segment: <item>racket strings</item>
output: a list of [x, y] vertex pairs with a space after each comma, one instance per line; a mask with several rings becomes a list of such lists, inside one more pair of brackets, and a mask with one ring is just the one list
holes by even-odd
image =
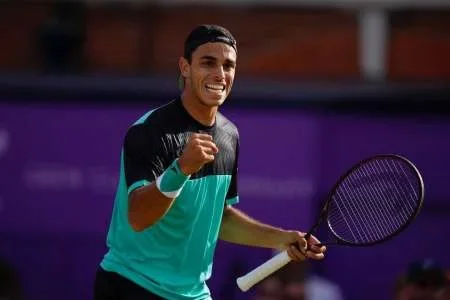
[[[383, 180], [375, 181], [378, 185], [377, 188], [370, 184], [368, 190], [356, 190], [361, 191], [365, 192], [355, 196], [364, 197], [368, 200], [368, 205], [356, 208], [362, 211], [361, 217], [368, 216], [370, 218], [366, 218], [363, 223], [368, 231], [377, 238], [381, 238], [386, 233], [380, 230], [381, 229], [386, 228], [395, 231], [401, 224], [398, 219], [386, 218], [382, 213], [387, 210], [394, 209], [391, 204], [391, 203], [385, 194], [378, 192], [382, 189], [388, 189], [385, 177]], [[372, 173], [375, 171], [372, 166], [368, 165], [368, 171], [362, 168], [355, 174], [359, 179], [363, 176], [367, 176], [368, 172]], [[384, 201], [376, 202], [374, 201], [373, 196], [381, 198]], [[381, 166], [380, 170], [386, 171], [386, 169]], [[370, 229], [379, 229], [374, 231]], [[372, 191], [372, 195], [368, 193]], [[360, 204], [362, 202], [355, 202]]]
[[[407, 187], [405, 187], [399, 183], [399, 186], [403, 188], [402, 192], [409, 195], [410, 196], [407, 202], [408, 205], [409, 203], [409, 208], [413, 209], [414, 205], [415, 205], [416, 201], [419, 197], [417, 190], [418, 190], [417, 181], [413, 182], [410, 177], [409, 177], [405, 171], [404, 166], [399, 165], [399, 163], [394, 161], [393, 165], [396, 171], [399, 172], [401, 171], [404, 177], [404, 178], [408, 179], [407, 182], [410, 185]], [[397, 180], [399, 179], [395, 177], [393, 177]]]
[[[379, 221], [379, 216], [373, 218], [373, 212], [377, 211], [369, 211], [373, 208], [364, 206], [360, 207], [356, 206], [354, 202], [352, 201], [345, 203], [345, 199], [354, 199], [355, 196], [364, 197], [364, 195], [354, 195], [349, 192], [348, 188], [344, 188], [345, 193], [338, 195], [340, 201], [337, 201], [336, 204], [339, 209], [339, 212], [346, 221], [346, 224], [352, 235], [352, 240], [360, 242], [368, 242], [366, 232], [368, 232], [370, 236], [376, 236], [378, 238], [384, 234], [378, 229], [382, 227]], [[345, 216], [357, 216], [350, 218]], [[369, 197], [366, 199], [370, 199], [370, 195]]]
[[[346, 211], [346, 215], [354, 215], [361, 214], [355, 218], [351, 218], [351, 220], [354, 219], [358, 220], [358, 222], [352, 222], [353, 226], [357, 226], [358, 238], [353, 233], [352, 235], [355, 240], [363, 242], [366, 242], [366, 236], [365, 232], [369, 232], [371, 235], [378, 236], [382, 235], [379, 230], [379, 218], [374, 218], [370, 211], [373, 207], [367, 207], [365, 206], [359, 207], [353, 202], [349, 202], [348, 205], [343, 205], [344, 208], [349, 207]], [[362, 197], [367, 197], [370, 201], [370, 196], [366, 195], [361, 195], [361, 191], [357, 195], [353, 195], [349, 192], [348, 188], [343, 188], [346, 192], [345, 195], [340, 197], [341, 202], [345, 199], [354, 199], [355, 196]], [[369, 202], [371, 205], [372, 201]], [[342, 213], [342, 208], [340, 212]], [[366, 218], [363, 217], [366, 216]]]
[[[369, 213], [368, 215], [372, 216], [376, 220], [378, 224], [378, 229], [386, 228], [394, 231], [404, 223], [401, 220], [389, 218], [382, 212], [389, 210], [393, 210], [394, 208], [389, 198], [384, 194], [380, 192], [379, 193], [380, 189], [388, 190], [389, 188], [386, 183], [386, 180], [381, 180], [378, 187], [370, 186], [368, 191], [366, 192], [366, 196], [373, 211], [375, 215], [374, 217]], [[369, 176], [369, 173], [365, 170], [361, 168], [362, 176]], [[379, 233], [378, 238], [382, 238], [386, 233], [379, 230], [378, 233]], [[376, 197], [381, 198], [383, 201], [378, 202], [373, 198]], [[369, 171], [375, 172], [373, 168]], [[397, 196], [396, 194], [391, 196]], [[382, 167], [379, 168], [382, 169]]]
[[360, 244], [374, 242], [386, 238], [400, 229], [414, 214], [420, 201], [420, 183], [417, 179], [417, 172], [412, 166], [403, 161], [390, 158], [369, 161], [361, 165], [348, 175], [337, 187], [332, 197], [332, 201], [328, 213], [328, 221], [334, 232], [341, 238], [347, 241]]
[[[372, 236], [380, 237], [384, 234], [380, 231], [381, 225], [379, 221], [381, 216], [378, 214], [375, 218], [373, 215], [377, 213], [373, 204], [372, 197], [367, 191], [363, 190], [355, 189], [349, 186], [348, 181], [342, 185], [342, 193], [338, 190], [337, 196], [340, 200], [335, 202], [339, 210], [339, 212], [343, 217], [351, 233], [354, 240], [361, 242], [367, 242], [366, 236], [365, 232], [369, 232]], [[356, 197], [361, 198], [365, 197], [369, 202], [364, 206], [357, 206], [358, 202], [353, 201]], [[355, 174], [356, 177], [360, 178], [364, 176], [364, 174]], [[349, 222], [347, 216], [356, 216], [356, 218], [350, 218]], [[358, 235], [357, 237], [355, 233], [351, 226], [355, 228]], [[358, 170], [362, 173], [364, 173], [363, 170]], [[353, 200], [351, 201], [345, 201], [347, 200]]]

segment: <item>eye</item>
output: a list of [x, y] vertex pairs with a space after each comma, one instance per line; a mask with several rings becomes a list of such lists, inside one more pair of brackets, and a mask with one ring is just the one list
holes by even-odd
[[234, 64], [230, 63], [226, 63], [225, 65], [224, 63], [224, 70], [230, 70], [234, 69], [235, 65], [234, 67]]
[[209, 67], [213, 67], [215, 66], [215, 62], [210, 60], [206, 61], [205, 61], [201, 64], [204, 66]]

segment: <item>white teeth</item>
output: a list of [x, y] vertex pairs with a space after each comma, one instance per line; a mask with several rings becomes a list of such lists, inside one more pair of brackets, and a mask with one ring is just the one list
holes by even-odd
[[205, 86], [209, 89], [217, 90], [221, 91], [225, 88], [224, 87], [223, 85], [212, 84], [208, 84]]

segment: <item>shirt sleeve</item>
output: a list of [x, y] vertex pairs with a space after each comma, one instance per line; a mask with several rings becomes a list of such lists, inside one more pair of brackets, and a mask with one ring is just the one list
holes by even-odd
[[238, 169], [239, 149], [239, 141], [238, 139], [236, 143], [235, 158], [234, 165], [232, 174], [231, 181], [225, 200], [225, 205], [230, 205], [237, 204], [239, 201], [238, 186]]
[[123, 153], [125, 179], [129, 195], [134, 190], [145, 185], [152, 183], [164, 170], [164, 163], [163, 165], [164, 155], [162, 141], [155, 132], [154, 132], [147, 126], [143, 124], [135, 125], [129, 128], [126, 134], [124, 142]]

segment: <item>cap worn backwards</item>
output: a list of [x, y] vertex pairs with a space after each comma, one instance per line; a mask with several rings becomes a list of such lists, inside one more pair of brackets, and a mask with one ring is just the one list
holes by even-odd
[[203, 24], [193, 29], [186, 39], [184, 45], [184, 58], [190, 58], [192, 54], [200, 45], [211, 42], [221, 42], [227, 44], [233, 48], [237, 53], [237, 43], [235, 39], [229, 31], [223, 27], [218, 25]]

